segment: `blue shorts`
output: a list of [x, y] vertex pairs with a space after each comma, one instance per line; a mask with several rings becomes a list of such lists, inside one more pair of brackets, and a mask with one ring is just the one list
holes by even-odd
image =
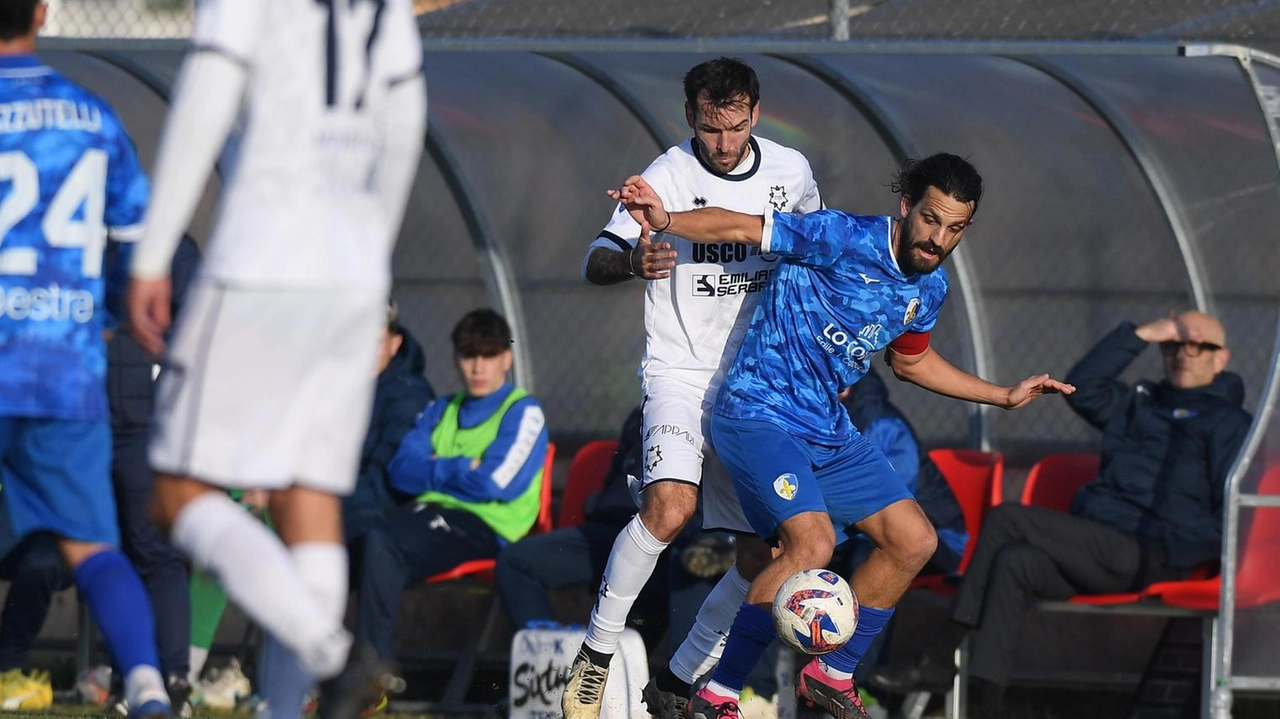
[[15, 536], [22, 537], [40, 529], [66, 538], [86, 542], [119, 545], [119, 530], [110, 472], [112, 438], [109, 422], [15, 417], [0, 417], [0, 455], [3, 459], [2, 485]]
[[857, 432], [843, 446], [835, 447], [809, 443], [768, 422], [730, 419], [715, 415], [712, 422], [713, 442], [717, 452], [732, 476], [746, 518], [758, 535], [767, 540], [776, 539], [778, 526], [788, 519], [805, 512], [824, 512], [829, 515], [840, 543], [858, 534], [855, 524], [896, 502], [914, 497], [882, 452]]

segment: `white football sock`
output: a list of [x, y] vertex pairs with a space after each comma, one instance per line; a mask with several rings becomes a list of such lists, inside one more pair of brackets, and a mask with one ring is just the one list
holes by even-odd
[[821, 671], [828, 676], [834, 679], [843, 680], [847, 680], [853, 678], [853, 672], [844, 671], [836, 668], [828, 664], [819, 656], [816, 660]]
[[190, 668], [189, 681], [195, 687], [200, 680], [201, 674], [210, 652], [209, 648], [200, 647], [193, 645], [189, 649], [189, 664]]
[[173, 543], [187, 554], [195, 565], [218, 578], [227, 594], [250, 618], [296, 653], [312, 674], [321, 678], [335, 676], [344, 666], [352, 641], [351, 635], [311, 591], [303, 591], [308, 586], [282, 542], [260, 522], [221, 492], [207, 492], [188, 503], [178, 514], [172, 532]]
[[644, 526], [638, 513], [618, 535], [607, 563], [595, 606], [592, 611], [584, 644], [594, 650], [610, 656], [615, 652], [628, 615], [636, 598], [654, 571], [659, 556], [669, 544], [657, 540]]
[[736, 563], [725, 574], [706, 597], [696, 616], [694, 626], [673, 655], [669, 664], [672, 673], [685, 682], [692, 684], [711, 669], [720, 659], [729, 630], [739, 609], [745, 600], [750, 584], [739, 572]]
[[[326, 616], [341, 622], [347, 598], [348, 560], [345, 546], [334, 543], [302, 543], [289, 548], [295, 566], [303, 582], [303, 591], [308, 591]], [[264, 695], [267, 700], [267, 713], [265, 719], [297, 719], [308, 692], [316, 682], [316, 678], [300, 662], [296, 654], [269, 634], [263, 639], [262, 652]]]
[[124, 678], [124, 689], [126, 701], [131, 708], [141, 707], [146, 701], [159, 701], [167, 705], [171, 702], [164, 681], [158, 669], [147, 665], [138, 665], [128, 672]]
[[340, 543], [308, 542], [290, 546], [290, 553], [303, 582], [326, 616], [335, 623], [341, 624], [344, 618], [348, 596], [349, 561], [346, 546]]

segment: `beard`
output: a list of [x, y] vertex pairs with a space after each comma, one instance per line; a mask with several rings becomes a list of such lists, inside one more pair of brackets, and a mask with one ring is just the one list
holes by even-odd
[[[910, 223], [902, 223], [901, 248], [898, 259], [901, 268], [913, 274], [927, 274], [937, 269], [950, 253], [944, 252], [942, 248], [928, 240], [918, 240], [913, 236]], [[916, 250], [932, 250], [936, 256], [916, 252]]]
[[707, 164], [720, 174], [728, 174], [738, 167], [743, 160], [749, 148], [749, 142], [745, 142], [738, 148], [736, 152], [723, 155], [717, 155], [700, 140], [696, 140], [700, 151]]

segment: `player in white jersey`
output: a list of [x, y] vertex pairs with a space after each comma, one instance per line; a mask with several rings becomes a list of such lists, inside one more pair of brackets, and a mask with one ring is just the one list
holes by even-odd
[[[637, 275], [647, 280], [645, 307], [646, 352], [641, 365], [644, 419], [644, 471], [641, 510], [619, 534], [608, 561], [584, 644], [577, 657], [561, 702], [567, 719], [596, 719], [609, 662], [634, 600], [652, 573], [659, 556], [696, 511], [699, 485], [703, 492], [704, 528], [739, 532], [738, 560], [708, 596], [691, 631], [667, 668], [645, 687], [644, 698], [652, 714], [668, 719], [680, 709], [691, 683], [718, 659], [725, 636], [755, 574], [768, 560], [768, 549], [752, 534], [739, 506], [732, 482], [710, 444], [710, 414], [726, 367], [732, 362], [760, 294], [776, 266], [776, 258], [742, 246], [693, 243], [654, 227], [659, 237], [653, 242], [640, 239], [640, 227], [621, 206], [590, 248], [582, 269], [588, 282], [611, 285]], [[720, 58], [696, 65], [684, 78], [686, 119], [695, 136], [656, 158], [643, 175], [668, 204], [686, 209], [710, 206], [758, 212], [768, 209], [807, 213], [821, 208], [821, 199], [807, 159], [799, 152], [751, 134], [759, 116], [759, 82], [752, 68], [737, 58]]]
[[[355, 716], [385, 669], [363, 652], [349, 652], [352, 637], [343, 628], [348, 572], [339, 510], [340, 496], [352, 491], [375, 383], [376, 348], [390, 282], [390, 259], [422, 148], [426, 109], [421, 45], [409, 0], [204, 0], [197, 9], [192, 48], [181, 69], [158, 157], [146, 233], [134, 259], [129, 304], [132, 327], [142, 345], [157, 355], [165, 350], [170, 288], [166, 268], [220, 152], [225, 183], [210, 245], [165, 357], [149, 459], [156, 474], [156, 514], [171, 527], [173, 541], [197, 566], [220, 578], [227, 592], [270, 635], [264, 651], [268, 706], [280, 716], [295, 716], [305, 693], [317, 679], [334, 679], [323, 687], [321, 716]], [[221, 488], [272, 489], [271, 509], [279, 539], [230, 500]]]

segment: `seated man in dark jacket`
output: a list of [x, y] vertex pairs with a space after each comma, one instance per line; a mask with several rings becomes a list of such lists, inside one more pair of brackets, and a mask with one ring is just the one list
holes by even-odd
[[[937, 642], [912, 664], [872, 672], [867, 683], [887, 691], [944, 690], [952, 681], [951, 653], [971, 628], [977, 628], [971, 648], [975, 696], [982, 717], [1002, 714], [1003, 687], [1008, 683], [1017, 628], [1025, 609], [1036, 599], [1062, 600], [1081, 593], [1113, 593], [1137, 590], [1153, 582], [1185, 577], [1192, 568], [1219, 558], [1225, 480], [1252, 421], [1242, 406], [1244, 385], [1237, 375], [1223, 371], [1229, 358], [1223, 327], [1215, 318], [1195, 311], [1136, 326], [1126, 322], [1102, 339], [1065, 378], [1078, 389], [1066, 400], [1081, 417], [1103, 432], [1100, 477], [1078, 490], [1069, 515], [1044, 508], [1007, 503], [994, 508], [985, 520], [976, 548], [953, 604], [950, 623]], [[1149, 345], [1157, 344], [1164, 358], [1165, 380], [1158, 383], [1144, 380], [1130, 386], [1117, 379], [1127, 366]]]

